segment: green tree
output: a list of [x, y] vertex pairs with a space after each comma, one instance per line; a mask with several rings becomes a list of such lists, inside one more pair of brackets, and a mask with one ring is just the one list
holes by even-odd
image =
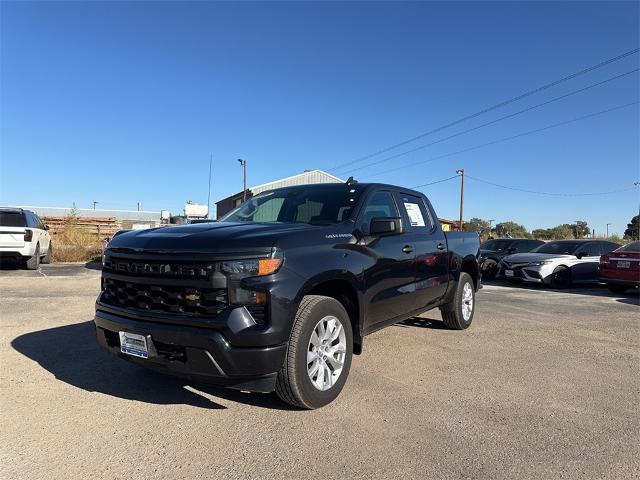
[[550, 238], [556, 240], [572, 239], [575, 238], [576, 226], [568, 224], [564, 224], [556, 226], [550, 229]]
[[551, 229], [543, 228], [539, 228], [541, 229], [536, 229], [532, 231], [532, 234], [533, 238], [543, 240], [549, 240], [553, 238], [553, 233]]
[[463, 223], [463, 230], [466, 231], [475, 232], [481, 235], [489, 233], [490, 227], [490, 222], [479, 218], [474, 217]]
[[498, 223], [495, 228], [497, 235], [502, 237], [505, 236], [510, 236], [514, 238], [531, 238], [531, 235], [525, 227], [512, 221], [508, 221], [506, 222]]
[[588, 225], [586, 221], [577, 221], [574, 227], [575, 238], [579, 239], [582, 238], [589, 236], [591, 234], [591, 230]]
[[639, 230], [640, 216], [636, 214], [631, 220], [624, 232], [624, 239], [631, 240], [640, 239], [638, 234]]

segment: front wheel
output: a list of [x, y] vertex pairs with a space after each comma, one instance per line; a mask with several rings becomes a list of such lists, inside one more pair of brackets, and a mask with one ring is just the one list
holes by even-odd
[[296, 315], [284, 363], [277, 377], [276, 386], [276, 394], [284, 401], [299, 408], [312, 409], [319, 408], [333, 401], [340, 393], [346, 381], [351, 365], [353, 346], [353, 336], [350, 318], [342, 304], [333, 298], [315, 295], [308, 295], [303, 298]]
[[497, 262], [492, 259], [488, 259], [483, 262], [481, 269], [481, 275], [483, 280], [488, 280], [495, 279], [497, 272]]
[[460, 330], [468, 328], [472, 322], [475, 310], [475, 287], [472, 279], [469, 274], [462, 272], [459, 277], [454, 297], [452, 302], [441, 307], [441, 315], [446, 326], [452, 329]]
[[551, 282], [551, 287], [555, 289], [564, 289], [570, 287], [572, 283], [571, 275], [571, 271], [567, 267], [563, 266], [559, 266], [552, 271]]

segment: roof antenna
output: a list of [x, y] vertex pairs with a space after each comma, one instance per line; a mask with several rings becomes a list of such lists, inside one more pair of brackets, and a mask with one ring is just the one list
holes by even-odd
[[348, 186], [352, 186], [358, 183], [357, 180], [354, 179], [353, 176], [350, 176], [346, 182], [346, 183]]

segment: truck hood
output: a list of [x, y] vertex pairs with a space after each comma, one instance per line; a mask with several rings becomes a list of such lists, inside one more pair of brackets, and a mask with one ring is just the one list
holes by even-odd
[[305, 224], [244, 223], [220, 222], [173, 226], [169, 226], [143, 230], [134, 230], [119, 234], [109, 242], [108, 249], [126, 249], [170, 252], [231, 253], [251, 251], [263, 251], [274, 246], [278, 239], [284, 236], [319, 228]]
[[529, 252], [527, 253], [520, 253], [509, 255], [504, 257], [503, 261], [511, 263], [525, 263], [541, 261], [548, 260], [552, 260], [568, 258], [576, 258], [572, 255], [567, 255], [549, 254]]

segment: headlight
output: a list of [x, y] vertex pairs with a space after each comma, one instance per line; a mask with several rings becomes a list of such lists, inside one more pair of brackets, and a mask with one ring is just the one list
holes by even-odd
[[242, 287], [242, 280], [248, 277], [263, 276], [272, 274], [277, 272], [283, 263], [283, 257], [281, 252], [277, 251], [269, 258], [259, 259], [249, 259], [229, 261], [225, 261], [221, 263], [221, 271], [227, 277], [228, 295], [229, 304], [246, 305], [267, 304], [267, 296], [266, 292], [251, 290]]
[[528, 266], [539, 266], [548, 265], [553, 263], [553, 261], [549, 260], [545, 260], [547, 261], [543, 261], [531, 262], [526, 265]]

